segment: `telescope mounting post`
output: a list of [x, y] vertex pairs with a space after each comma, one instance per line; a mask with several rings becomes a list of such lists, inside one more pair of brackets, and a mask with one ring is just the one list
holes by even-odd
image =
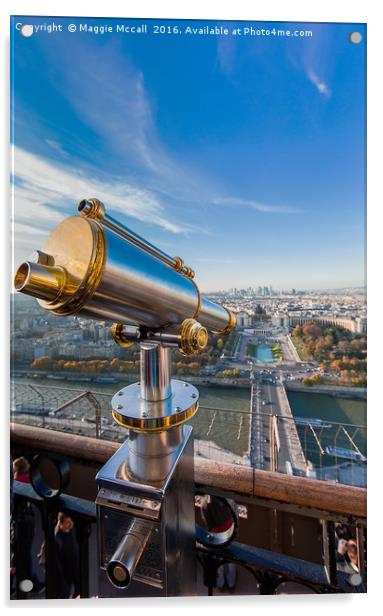
[[129, 336], [140, 343], [140, 381], [119, 390], [112, 398], [112, 415], [117, 424], [129, 429], [128, 439], [97, 474], [98, 495], [97, 499], [100, 553], [99, 595], [110, 597], [144, 595], [150, 596], [195, 594], [194, 521], [194, 458], [192, 428], [184, 424], [197, 412], [199, 392], [192, 384], [170, 378], [170, 347], [178, 345], [178, 337], [169, 335], [161, 338], [120, 327], [118, 333], [123, 346], [127, 346]]

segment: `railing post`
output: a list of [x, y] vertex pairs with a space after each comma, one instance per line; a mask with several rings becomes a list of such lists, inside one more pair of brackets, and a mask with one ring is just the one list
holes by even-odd
[[42, 393], [36, 388], [33, 385], [29, 384], [28, 387], [40, 398], [41, 402], [41, 413], [42, 423], [42, 427], [45, 428], [45, 399]]
[[[29, 514], [22, 510], [26, 504], [21, 501], [15, 508], [13, 514], [14, 533], [13, 536], [14, 562], [16, 570], [16, 598], [19, 600], [29, 598], [29, 591], [24, 587], [23, 582], [27, 581], [31, 581], [32, 565], [30, 551], [30, 546], [28, 546], [28, 534], [33, 533], [34, 522], [31, 511]], [[21, 532], [22, 524], [25, 531]]]
[[99, 439], [101, 435], [101, 407], [100, 403], [96, 397], [90, 392], [86, 392], [85, 396], [88, 400], [93, 406], [95, 410], [95, 418], [96, 434], [96, 438]]
[[79, 517], [76, 521], [77, 538], [79, 546], [80, 568], [80, 584], [79, 591], [81, 599], [89, 597], [89, 576], [90, 572], [89, 563], [89, 539], [91, 532], [91, 521], [86, 518], [84, 519]]
[[335, 526], [334, 522], [322, 520], [323, 538], [323, 547], [324, 567], [329, 584], [337, 587], [337, 574], [336, 555], [335, 532]]
[[204, 554], [200, 559], [203, 569], [203, 580], [204, 584], [208, 589], [208, 596], [213, 596], [213, 588], [215, 588], [217, 584], [217, 571], [220, 565], [220, 561], [216, 557], [209, 554]]
[[259, 586], [259, 595], [271, 595], [275, 594], [275, 590], [278, 583], [283, 578], [280, 576], [275, 576], [266, 571], [258, 572], [257, 575]]
[[44, 501], [42, 508], [43, 525], [45, 537], [45, 581], [46, 591], [45, 595], [47, 599], [57, 598], [56, 574], [57, 568], [56, 563], [57, 555], [55, 547], [55, 535], [56, 511], [52, 509], [52, 505], [48, 502]]

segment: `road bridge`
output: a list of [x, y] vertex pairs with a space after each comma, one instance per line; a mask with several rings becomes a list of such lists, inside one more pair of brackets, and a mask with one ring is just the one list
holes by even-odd
[[[307, 463], [305, 457], [283, 383], [275, 379], [270, 383], [271, 379], [258, 376], [252, 380], [251, 395], [251, 422], [250, 455], [251, 465], [257, 468], [268, 470], [272, 469], [282, 472], [286, 472], [289, 466], [298, 474], [306, 474]], [[275, 458], [273, 450], [274, 446], [278, 452]]]

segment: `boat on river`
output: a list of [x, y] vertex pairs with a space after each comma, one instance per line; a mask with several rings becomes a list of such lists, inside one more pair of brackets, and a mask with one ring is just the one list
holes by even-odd
[[339, 447], [328, 445], [325, 449], [326, 453], [333, 456], [338, 458], [342, 458], [350, 460], [357, 462], [366, 462], [367, 458], [360, 452], [353, 449]]
[[328, 429], [333, 427], [334, 426], [330, 423], [324, 422], [323, 420], [317, 419], [295, 418], [295, 421], [296, 425], [306, 426], [310, 426], [318, 428], [323, 428]]

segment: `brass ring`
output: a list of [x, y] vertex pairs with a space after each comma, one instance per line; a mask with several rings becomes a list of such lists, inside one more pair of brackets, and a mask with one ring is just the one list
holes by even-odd
[[195, 320], [198, 320], [199, 315], [201, 311], [201, 305], [202, 301], [200, 291], [198, 286], [196, 282], [192, 279], [190, 279], [191, 281], [194, 285], [196, 289], [197, 293], [197, 307], [195, 312], [192, 318]]
[[158, 418], [135, 418], [126, 416], [113, 409], [112, 410], [112, 415], [115, 422], [119, 425], [137, 432], [141, 432], [152, 433], [167, 430], [183, 424], [194, 416], [199, 407], [199, 400], [196, 403], [184, 411], [163, 417]]
[[223, 307], [227, 312], [229, 316], [229, 320], [227, 325], [226, 326], [223, 330], [215, 330], [211, 332], [214, 334], [227, 334], [234, 330], [236, 326], [237, 322], [237, 320], [235, 314], [224, 306]]
[[105, 216], [105, 207], [102, 202], [95, 198], [90, 198], [88, 199], [84, 199], [79, 202], [78, 206], [78, 210], [81, 216], [86, 218], [97, 219], [102, 220]]
[[100, 281], [103, 272], [106, 256], [106, 238], [103, 230], [100, 224], [92, 219], [88, 219], [88, 223], [92, 231], [94, 240], [93, 245], [93, 250], [87, 271], [82, 282], [76, 291], [66, 300], [55, 305], [49, 304], [43, 301], [38, 301], [42, 306], [50, 310], [58, 316], [70, 316], [76, 314], [85, 305], [96, 290]]
[[183, 273], [184, 268], [184, 264], [183, 259], [177, 256], [175, 257], [174, 258], [175, 262], [174, 269], [179, 273]]
[[122, 348], [129, 348], [134, 345], [134, 341], [132, 340], [125, 340], [123, 336], [123, 331], [124, 324], [122, 323], [114, 323], [111, 328], [111, 334], [113, 339], [116, 344]]
[[175, 262], [174, 267], [175, 271], [184, 275], [188, 278], [192, 280], [194, 279], [195, 273], [193, 269], [185, 265], [183, 259], [177, 256], [173, 258]]

